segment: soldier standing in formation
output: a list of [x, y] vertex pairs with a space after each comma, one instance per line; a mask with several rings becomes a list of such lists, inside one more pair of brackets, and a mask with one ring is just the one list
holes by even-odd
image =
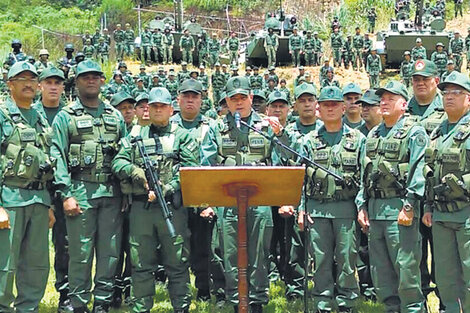
[[277, 50], [279, 46], [279, 39], [277, 34], [275, 34], [273, 28], [268, 28], [268, 33], [264, 39], [264, 46], [266, 53], [268, 57], [268, 66], [276, 66], [276, 60]]

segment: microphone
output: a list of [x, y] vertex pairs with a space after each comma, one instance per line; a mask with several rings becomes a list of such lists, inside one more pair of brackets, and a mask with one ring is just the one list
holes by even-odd
[[240, 131], [241, 116], [239, 112], [237, 110], [234, 114], [235, 123], [238, 130], [239, 129]]

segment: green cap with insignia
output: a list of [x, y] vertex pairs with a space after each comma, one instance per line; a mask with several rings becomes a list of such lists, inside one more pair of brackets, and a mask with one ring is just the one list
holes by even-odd
[[437, 67], [434, 62], [431, 61], [426, 59], [417, 59], [413, 66], [412, 72], [412, 76], [418, 76], [429, 77], [436, 77], [438, 76], [438, 72]]
[[362, 95], [362, 91], [359, 85], [354, 83], [349, 83], [344, 87], [342, 91], [342, 95], [344, 96], [351, 93]]
[[294, 96], [296, 100], [302, 95], [305, 94], [310, 94], [315, 96], [316, 98], [317, 96], [317, 91], [316, 87], [312, 84], [306, 83], [304, 82], [296, 87], [294, 90]]
[[356, 101], [356, 104], [368, 105], [372, 106], [376, 106], [380, 105], [381, 98], [376, 94], [376, 90], [372, 89], [368, 89], [358, 101]]
[[117, 107], [120, 104], [125, 101], [128, 101], [133, 104], [136, 103], [136, 100], [130, 95], [126, 92], [122, 91], [113, 95], [110, 101], [110, 103], [113, 107]]
[[86, 60], [84, 61], [83, 61], [77, 65], [76, 74], [77, 77], [83, 74], [92, 72], [94, 73], [103, 74], [102, 70], [99, 64], [98, 63], [91, 60]]
[[142, 93], [140, 93], [135, 100], [136, 100], [135, 106], [139, 105], [140, 102], [146, 100], [148, 101], [149, 100], [149, 96], [148, 93], [144, 92]]
[[10, 67], [7, 78], [10, 80], [12, 78], [23, 72], [28, 71], [35, 75], [36, 76], [38, 76], [36, 69], [30, 62], [26, 61], [20, 61], [22, 62], [17, 62]]
[[39, 76], [39, 81], [42, 81], [48, 78], [54, 77], [58, 78], [62, 80], [65, 80], [65, 77], [63, 71], [53, 66], [50, 66], [43, 70]]
[[203, 87], [201, 82], [197, 80], [190, 78], [192, 79], [186, 79], [181, 85], [178, 89], [178, 93], [193, 92], [201, 95]]
[[343, 98], [341, 89], [335, 86], [327, 86], [322, 89], [319, 97], [318, 102], [324, 102], [328, 101], [343, 102]]
[[267, 103], [268, 105], [273, 103], [277, 101], [282, 101], [288, 104], [289, 102], [287, 98], [287, 94], [284, 92], [277, 90], [275, 90], [269, 94]]
[[446, 77], [445, 81], [437, 85], [440, 90], [444, 90], [448, 85], [456, 85], [463, 88], [469, 92], [470, 92], [470, 81], [469, 77], [465, 74], [457, 72], [458, 71], [453, 71], [450, 75]]
[[221, 92], [219, 101], [218, 102], [219, 106], [220, 105], [225, 101], [226, 101], [226, 92]]
[[162, 87], [155, 87], [154, 89], [153, 87], [149, 94], [149, 104], [156, 103], [160, 103], [168, 105], [171, 105], [172, 101], [171, 95], [167, 89]]
[[408, 101], [409, 97], [407, 89], [401, 82], [394, 80], [388, 82], [385, 86], [377, 90], [376, 94], [381, 97], [382, 96], [384, 92], [390, 92], [390, 93], [399, 95], [403, 97]]
[[249, 95], [250, 93], [250, 86], [249, 81], [247, 77], [240, 77], [236, 76], [238, 77], [233, 77], [229, 79], [226, 85], [226, 89], [227, 97], [231, 97], [237, 94]]
[[259, 89], [254, 89], [253, 92], [253, 97], [259, 97], [265, 100], [266, 100], [266, 96], [264, 92], [265, 91], [263, 91]]

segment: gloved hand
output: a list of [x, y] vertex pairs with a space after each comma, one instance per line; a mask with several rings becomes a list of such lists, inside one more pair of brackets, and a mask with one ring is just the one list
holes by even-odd
[[163, 185], [162, 189], [163, 195], [166, 199], [169, 195], [170, 197], [175, 191], [174, 189], [170, 184], [165, 184], [167, 185]]
[[132, 171], [131, 178], [134, 184], [144, 187], [148, 186], [147, 185], [147, 181], [146, 177], [145, 172], [142, 168], [137, 167]]

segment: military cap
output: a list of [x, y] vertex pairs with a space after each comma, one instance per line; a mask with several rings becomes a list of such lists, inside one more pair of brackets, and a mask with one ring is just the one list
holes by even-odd
[[394, 80], [388, 82], [385, 86], [381, 88], [376, 91], [376, 94], [381, 97], [385, 92], [389, 92], [393, 94], [399, 95], [403, 97], [407, 100], [409, 99], [409, 95], [406, 86], [404, 86], [401, 82]]
[[154, 87], [156, 88], [152, 88], [149, 94], [149, 104], [156, 103], [160, 103], [168, 105], [171, 105], [172, 101], [171, 95], [167, 89], [162, 87]]
[[249, 66], [246, 66], [246, 69], [244, 70], [249, 71], [247, 70], [251, 70], [253, 69]]
[[7, 78], [10, 80], [12, 78], [23, 72], [28, 71], [35, 75], [36, 76], [38, 76], [36, 69], [30, 62], [26, 61], [20, 61], [22, 62], [17, 62], [13, 64], [9, 70]]
[[269, 76], [267, 80], [267, 82], [271, 81], [275, 82], [275, 80], [274, 76]]
[[469, 92], [470, 92], [470, 81], [469, 77], [465, 74], [457, 72], [458, 71], [453, 71], [450, 75], [446, 77], [445, 81], [437, 85], [440, 90], [444, 90], [448, 85], [456, 85], [463, 88]]
[[294, 25], [293, 30], [298, 30], [298, 28], [299, 27], [295, 26]]
[[184, 60], [181, 64], [181, 66], [187, 66], [187, 62], [185, 61]]
[[199, 94], [203, 93], [202, 92], [203, 87], [201, 82], [197, 80], [191, 78], [185, 80], [178, 89], [178, 93], [193, 92]]
[[306, 32], [307, 34], [311, 34], [313, 32], [311, 30], [307, 30]]
[[422, 39], [418, 37], [416, 40], [416, 43], [421, 43], [422, 41]]
[[437, 67], [434, 62], [431, 61], [426, 59], [419, 59], [414, 63], [412, 71], [412, 76], [417, 76], [432, 77], [436, 77], [438, 76], [438, 72]]
[[159, 71], [164, 71], [164, 67], [162, 66], [160, 66], [158, 70]]
[[117, 25], [116, 23], [116, 27], [121, 27], [121, 24], [118, 23]]
[[300, 66], [298, 67], [299, 71], [301, 70], [304, 70], [305, 69], [304, 66]]
[[127, 68], [127, 66], [125, 62], [120, 62], [118, 66], [118, 68], [123, 67]]
[[190, 71], [190, 75], [194, 73], [198, 75], [199, 75], [199, 72], [195, 69], [194, 69]]
[[230, 69], [232, 71], [238, 71], [238, 66], [234, 65], [232, 65]]
[[168, 75], [171, 76], [175, 76], [175, 71], [173, 70], [169, 70]]
[[141, 77], [137, 77], [136, 80], [137, 82], [141, 81], [139, 82], [143, 82], [143, 78]]
[[143, 64], [141, 64], [139, 68], [140, 69], [146, 69], [146, 66]]
[[205, 69], [205, 67], [202, 63], [199, 67], [199, 69]]
[[278, 101], [282, 101], [288, 104], [289, 102], [287, 98], [287, 94], [284, 92], [277, 90], [275, 90], [269, 94], [267, 103], [268, 105], [273, 103], [274, 102]]
[[271, 71], [275, 70], [275, 66], [271, 66], [267, 69], [270, 71]]
[[312, 34], [314, 35], [318, 35], [318, 32], [316, 31]]
[[342, 91], [342, 95], [344, 96], [350, 93], [354, 93], [357, 94], [362, 95], [362, 91], [358, 84], [353, 83], [349, 83], [344, 87]]
[[63, 71], [53, 66], [49, 66], [49, 67], [43, 70], [39, 76], [39, 81], [42, 81], [48, 78], [54, 77], [58, 78], [62, 80], [65, 80], [65, 77]]
[[98, 73], [102, 75], [103, 73], [100, 66], [97, 62], [90, 60], [85, 60], [77, 65], [77, 69], [76, 74], [77, 77], [82, 74], [93, 72], [94, 73]]
[[224, 91], [225, 92], [221, 92], [219, 101], [218, 102], [219, 106], [220, 105], [225, 101], [227, 100], [225, 100], [226, 96], [226, 92]]
[[453, 65], [454, 63], [455, 62], [451, 59], [450, 58], [447, 62], [447, 65]]
[[130, 95], [126, 92], [122, 91], [113, 95], [110, 101], [110, 103], [113, 107], [117, 107], [120, 104], [125, 101], [127, 101], [133, 104], [137, 103], [136, 102], [136, 100]]
[[327, 86], [322, 89], [318, 100], [319, 103], [328, 101], [343, 102], [343, 98], [341, 89], [335, 86]]
[[227, 68], [227, 65], [225, 64], [222, 65], [223, 68]]
[[306, 77], [310, 77], [311, 75], [309, 71], [306, 71], [304, 75]]
[[255, 97], [259, 97], [265, 100], [266, 100], [266, 97], [264, 91], [263, 91], [259, 89], [255, 89], [254, 91], [253, 89], [253, 96]]
[[294, 90], [294, 96], [296, 100], [301, 96], [304, 94], [310, 94], [315, 96], [316, 98], [317, 96], [317, 92], [316, 87], [312, 84], [306, 83], [304, 82], [296, 87]]
[[444, 47], [444, 44], [442, 42], [438, 42], [436, 45], [437, 48], [439, 46]]
[[380, 97], [376, 94], [376, 90], [372, 89], [368, 89], [358, 101], [355, 102], [358, 104], [369, 105], [373, 106], [380, 105]]
[[256, 66], [253, 67], [254, 72], [255, 70], [259, 70], [260, 69]]
[[250, 85], [249, 81], [247, 77], [240, 77], [236, 76], [238, 77], [233, 77], [229, 79], [226, 85], [226, 89], [227, 97], [231, 97], [237, 94], [249, 95], [250, 93]]
[[404, 56], [409, 55], [410, 56], [411, 55], [410, 51], [405, 51], [404, 54]]
[[221, 62], [216, 62], [215, 65], [217, 68], [219, 65], [219, 68], [221, 64], [219, 63]]
[[147, 100], [147, 101], [149, 100], [149, 96], [148, 93], [144, 92], [145, 93], [140, 93], [135, 100], [136, 102], [135, 101], [135, 106], [136, 106], [142, 101]]
[[39, 56], [44, 55], [49, 55], [49, 53], [47, 49], [41, 49], [39, 52]]
[[453, 32], [455, 33], [453, 34], [459, 34], [461, 33], [457, 30]]

